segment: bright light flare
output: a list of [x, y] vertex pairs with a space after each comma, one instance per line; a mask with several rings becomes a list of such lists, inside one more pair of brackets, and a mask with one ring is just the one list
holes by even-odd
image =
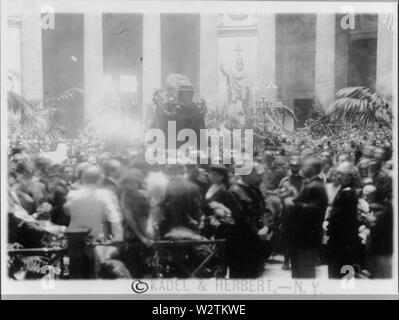
[[97, 133], [100, 137], [105, 138], [111, 136], [115, 136], [119, 135], [132, 141], [135, 140], [144, 138], [144, 134], [142, 125], [142, 121], [138, 118], [133, 119], [123, 114], [116, 112], [108, 112], [99, 114], [93, 122], [93, 125]]

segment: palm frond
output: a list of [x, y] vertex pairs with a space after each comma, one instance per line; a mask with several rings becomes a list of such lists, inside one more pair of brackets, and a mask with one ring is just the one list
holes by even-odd
[[293, 109], [285, 105], [275, 105], [277, 106], [273, 106], [270, 108], [281, 112], [289, 115], [295, 120], [293, 121], [297, 121], [297, 119], [295, 115], [295, 113]]
[[79, 95], [83, 95], [84, 94], [84, 90], [75, 87], [67, 90], [66, 90], [57, 96], [55, 97], [46, 98], [45, 101], [46, 104], [52, 104], [69, 99], [75, 97]]
[[348, 123], [357, 123], [362, 126], [367, 127], [374, 127], [378, 125], [390, 126], [392, 119], [392, 107], [389, 101], [369, 88], [361, 87], [351, 87], [339, 90], [336, 94], [337, 99], [329, 107], [327, 113], [333, 117], [340, 119]]
[[32, 113], [33, 109], [32, 103], [20, 95], [12, 91], [8, 91], [8, 96], [7, 101], [9, 110], [11, 110], [15, 113], [19, 113], [22, 115], [20, 116]]

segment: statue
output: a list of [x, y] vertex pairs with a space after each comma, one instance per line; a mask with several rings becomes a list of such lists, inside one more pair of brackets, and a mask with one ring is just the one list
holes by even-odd
[[237, 118], [240, 124], [243, 125], [245, 124], [245, 115], [247, 110], [249, 97], [249, 84], [246, 73], [244, 69], [244, 63], [242, 55], [240, 53], [241, 50], [238, 46], [235, 51], [236, 53], [236, 58], [235, 65], [230, 72], [226, 71], [223, 65], [220, 66], [221, 72], [226, 78], [227, 86], [228, 90], [227, 94], [228, 98], [228, 110], [226, 110], [226, 114], [230, 117]]

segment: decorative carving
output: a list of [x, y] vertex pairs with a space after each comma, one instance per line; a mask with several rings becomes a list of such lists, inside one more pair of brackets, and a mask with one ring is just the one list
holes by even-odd
[[249, 15], [247, 14], [228, 14], [228, 15], [231, 19], [236, 21], [239, 20], [243, 20], [247, 18], [248, 18]]
[[257, 15], [255, 14], [219, 14], [218, 17], [218, 28], [239, 28], [256, 27], [257, 25]]

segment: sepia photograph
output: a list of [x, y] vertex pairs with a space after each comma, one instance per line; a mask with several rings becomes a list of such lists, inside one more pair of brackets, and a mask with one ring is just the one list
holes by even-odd
[[1, 251], [2, 295], [11, 298], [21, 295], [123, 295], [135, 299], [171, 294], [186, 295], [231, 295], [286, 296], [366, 294], [398, 295], [398, 251], [397, 2], [237, 1], [9, 0], [1, 2]]

